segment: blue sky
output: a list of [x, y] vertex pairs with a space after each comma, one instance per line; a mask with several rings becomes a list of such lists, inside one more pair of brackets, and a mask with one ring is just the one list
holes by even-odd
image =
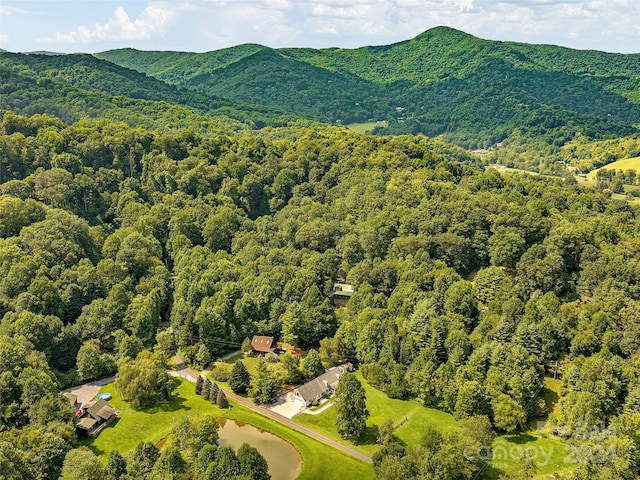
[[25, 0], [20, 1], [0, 0], [0, 47], [13, 52], [43, 50], [62, 52], [96, 52], [114, 48], [130, 47], [147, 50], [209, 51], [245, 43], [257, 43], [273, 47], [335, 47], [352, 48], [365, 45], [383, 45], [411, 38], [428, 29], [440, 25], [447, 25], [486, 39], [562, 45], [567, 47], [625, 53], [640, 53], [640, 0], [301, 0], [175, 0], [171, 1]]

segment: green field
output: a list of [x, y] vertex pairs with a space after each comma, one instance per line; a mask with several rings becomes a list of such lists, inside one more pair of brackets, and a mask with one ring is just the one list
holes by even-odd
[[598, 171], [607, 169], [614, 170], [635, 170], [636, 172], [640, 172], [640, 157], [634, 157], [620, 160], [606, 165], [597, 169], [593, 170], [587, 174], [587, 178], [589, 181], [596, 182], [596, 176]]
[[344, 125], [349, 129], [358, 133], [365, 134], [373, 129], [378, 126], [387, 126], [389, 122], [385, 121], [375, 121], [373, 122], [355, 123]]
[[[274, 421], [231, 402], [232, 408], [228, 410], [222, 410], [195, 394], [193, 384], [177, 379], [178, 385], [169, 402], [145, 409], [137, 410], [132, 409], [127, 402], [121, 400], [115, 384], [106, 385], [100, 392], [110, 392], [113, 397], [110, 403], [120, 412], [118, 419], [95, 439], [82, 439], [80, 443], [87, 446], [98, 455], [105, 456], [111, 449], [125, 453], [133, 449], [137, 443], [144, 440], [158, 444], [170, 431], [181, 416], [208, 415], [228, 418], [247, 423], [276, 435], [291, 443], [301, 454], [303, 464], [300, 479], [314, 480], [321, 478], [340, 480], [344, 479], [363, 480], [373, 479], [374, 473], [372, 467], [337, 450], [290, 429]], [[340, 465], [340, 469], [327, 469], [327, 465]]]

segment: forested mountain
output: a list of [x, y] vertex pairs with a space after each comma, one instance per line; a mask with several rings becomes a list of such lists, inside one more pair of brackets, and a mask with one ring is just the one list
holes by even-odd
[[227, 100], [191, 90], [182, 89], [132, 70], [83, 54], [66, 55], [16, 54], [5, 52], [0, 54], [0, 73], [2, 77], [2, 86], [0, 90], [0, 105], [25, 114], [46, 113], [55, 115], [67, 122], [72, 122], [82, 118], [107, 118], [164, 130], [187, 128], [202, 132], [207, 131], [232, 132], [237, 130], [259, 128], [266, 125], [284, 125], [298, 117], [272, 108], [240, 105]]
[[407, 41], [386, 46], [351, 49], [272, 49], [255, 45], [247, 45], [201, 54], [177, 52], [144, 52], [127, 49], [99, 53], [98, 57], [149, 74], [165, 81], [239, 102], [267, 105], [332, 122], [350, 123], [371, 120], [388, 120], [389, 127], [378, 127], [378, 133], [421, 133], [431, 136], [439, 135], [466, 147], [487, 147], [508, 138], [516, 131], [529, 139], [542, 137], [551, 144], [561, 145], [580, 134], [592, 139], [622, 136], [633, 133], [640, 119], [640, 56], [578, 51], [565, 48], [483, 40], [450, 28], [438, 27]]

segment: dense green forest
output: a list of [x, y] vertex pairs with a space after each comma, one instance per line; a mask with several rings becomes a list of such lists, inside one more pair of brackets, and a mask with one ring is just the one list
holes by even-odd
[[[257, 362], [252, 374], [242, 363], [213, 369], [212, 378], [262, 404], [272, 401], [279, 387], [301, 382], [347, 360], [355, 364], [370, 390], [384, 398], [408, 400], [452, 414], [457, 426], [444, 433], [426, 427], [417, 443], [404, 443], [395, 436], [392, 420], [376, 426], [378, 448], [373, 458], [377, 478], [472, 479], [485, 474], [489, 459], [464, 453], [488, 448], [495, 434], [529, 433], [534, 422], [548, 420], [546, 434], [565, 442], [573, 456], [564, 475], [578, 480], [640, 477], [640, 212], [638, 205], [612, 196], [639, 182], [635, 169], [598, 170], [592, 187], [576, 183], [575, 177], [621, 159], [640, 157], [640, 56], [482, 40], [449, 28], [437, 28], [395, 45], [351, 49], [276, 49], [250, 44], [207, 53], [114, 51], [93, 55], [0, 54], [0, 455], [0, 479], [268, 479], [264, 459], [252, 447], [217, 447], [218, 425], [212, 417], [178, 418], [165, 443], [140, 442], [131, 452], [110, 451], [106, 464], [76, 440], [74, 410], [59, 392], [63, 388], [117, 373], [116, 389], [133, 410], [167, 402], [176, 386], [166, 372], [174, 345], [188, 365], [201, 371], [230, 350], [249, 349], [252, 335], [269, 335], [304, 352], [302, 361], [289, 353]], [[344, 384], [337, 431], [352, 442], [367, 428], [364, 390], [354, 374]], [[338, 279], [356, 288], [345, 308], [335, 308], [328, 297]], [[529, 479], [536, 475], [536, 463], [524, 461], [520, 471], [494, 472], [494, 477]], [[225, 393], [207, 378], [198, 393], [226, 407]], [[338, 124], [383, 120], [371, 135], [360, 135]], [[486, 168], [494, 163], [548, 174], [528, 175]], [[551, 406], [545, 381], [560, 383]], [[359, 405], [357, 414], [343, 413], [347, 404]]]
[[577, 51], [565, 48], [483, 40], [447, 27], [436, 27], [410, 40], [391, 45], [353, 49], [273, 49], [256, 45], [246, 45], [201, 54], [182, 52], [148, 52], [126, 49], [101, 52], [98, 57], [148, 74], [164, 81], [238, 102], [266, 105], [333, 123], [344, 123], [386, 120], [389, 125], [376, 127], [375, 133], [439, 135], [466, 148], [485, 148], [507, 140], [519, 145], [523, 139], [541, 141], [545, 144], [560, 146], [580, 135], [593, 139], [613, 138], [636, 133], [640, 114], [640, 56]]
[[[438, 140], [412, 136], [380, 137], [360, 135], [338, 127], [268, 129], [262, 137], [249, 128], [233, 135], [168, 129], [163, 132], [105, 119], [68, 123], [49, 115], [24, 116], [3, 110], [0, 121], [0, 470], [8, 478], [58, 478], [72, 462], [96, 462], [86, 450], [75, 448], [74, 413], [58, 389], [129, 368], [136, 361], [163, 372], [171, 341], [159, 322], [171, 322], [182, 357], [199, 369], [253, 334], [270, 335], [304, 349], [317, 349], [326, 367], [352, 359], [367, 381], [392, 398], [417, 398], [422, 404], [452, 413], [471, 432], [512, 432], [524, 429], [527, 421], [549, 415], [541, 395], [544, 375], [562, 378], [558, 411], [550, 417], [554, 431], [572, 444], [595, 454], [582, 457], [573, 470], [575, 478], [636, 478], [640, 474], [639, 279], [640, 245], [638, 209], [603, 192], [541, 176], [504, 174], [477, 166], [478, 157]], [[419, 445], [401, 445], [390, 436], [375, 459], [378, 478], [473, 478], [483, 468], [482, 462], [458, 463], [464, 446], [480, 440], [467, 437], [436, 438], [433, 433]], [[161, 454], [143, 443], [133, 452], [123, 452], [130, 478], [166, 478], [167, 471], [143, 462], [169, 457], [180, 464], [182, 478], [210, 478], [194, 455], [180, 462], [173, 447]], [[338, 277], [352, 283], [357, 291], [344, 309], [334, 309], [327, 296]], [[158, 375], [157, 396], [171, 394], [167, 379]]]
[[139, 125], [164, 130], [176, 130], [188, 128], [198, 132], [207, 132], [231, 133], [235, 131], [260, 128], [268, 125], [283, 126], [300, 118], [296, 115], [267, 107], [241, 105], [216, 97], [190, 90], [181, 89], [156, 79], [85, 54], [64, 55], [22, 54], [0, 52], [0, 72], [2, 79], [0, 90], [0, 105], [15, 112], [29, 115], [43, 113], [55, 115], [66, 122], [71, 123], [82, 118], [102, 118], [123, 121], [133, 126]]

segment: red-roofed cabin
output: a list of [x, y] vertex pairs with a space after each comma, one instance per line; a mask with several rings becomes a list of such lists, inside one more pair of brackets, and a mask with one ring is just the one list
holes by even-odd
[[269, 353], [279, 351], [279, 347], [277, 343], [273, 337], [263, 336], [254, 336], [251, 341], [252, 349], [252, 353], [257, 355]]

